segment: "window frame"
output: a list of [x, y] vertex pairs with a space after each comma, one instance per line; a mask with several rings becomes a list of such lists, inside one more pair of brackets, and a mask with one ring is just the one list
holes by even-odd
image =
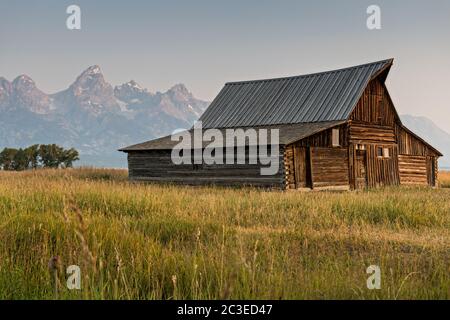
[[377, 153], [377, 158], [383, 158], [383, 148], [385, 148], [381, 146], [377, 146], [377, 151], [376, 155]]
[[331, 141], [332, 147], [341, 147], [340, 138], [340, 129], [338, 128], [332, 128], [331, 135]]
[[392, 157], [392, 152], [391, 147], [381, 146], [377, 146], [376, 149], [376, 154], [377, 158], [382, 159], [391, 159]]

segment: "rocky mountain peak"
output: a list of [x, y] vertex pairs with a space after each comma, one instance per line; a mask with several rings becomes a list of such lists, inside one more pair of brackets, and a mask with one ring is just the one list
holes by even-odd
[[3, 94], [10, 92], [12, 88], [12, 84], [6, 79], [2, 77], [0, 77], [0, 96], [3, 92]]
[[115, 87], [115, 91], [124, 91], [136, 93], [147, 92], [147, 90], [141, 87], [136, 81], [132, 80], [131, 81]]
[[58, 98], [63, 97], [64, 103], [69, 106], [79, 106], [96, 114], [100, 113], [107, 109], [113, 109], [118, 110], [119, 106], [115, 100], [113, 87], [107, 82], [106, 82], [99, 66], [95, 65], [88, 68], [80, 74], [72, 85], [67, 90], [62, 93], [58, 94]]
[[78, 90], [84, 90], [91, 89], [96, 86], [96, 87], [101, 86], [106, 86], [107, 84], [101, 71], [100, 67], [96, 65], [90, 67], [81, 73], [71, 87]]
[[132, 80], [131, 80], [125, 84], [127, 86], [137, 90], [144, 90], [136, 81]]
[[181, 83], [179, 83], [170, 88], [167, 92], [171, 99], [174, 99], [178, 101], [188, 102], [195, 98], [193, 97], [191, 92], [187, 89], [185, 85]]
[[16, 90], [31, 89], [35, 88], [36, 86], [35, 82], [27, 75], [23, 74], [14, 79], [12, 83], [13, 86]]
[[177, 84], [171, 87], [168, 91], [169, 92], [171, 92], [184, 95], [191, 95], [191, 94], [184, 84], [180, 83]]
[[12, 84], [6, 79], [2, 77], [0, 77], [0, 108], [3, 108], [9, 105], [10, 99], [10, 97], [12, 93]]
[[115, 97], [120, 100], [129, 103], [142, 103], [146, 101], [152, 97], [152, 94], [147, 91], [147, 89], [142, 88], [136, 81], [132, 80], [131, 81], [115, 87], [114, 92]]
[[[15, 109], [19, 108], [26, 109], [34, 113], [41, 114], [46, 114], [50, 111], [51, 107], [51, 100], [48, 95], [43, 92], [37, 88], [35, 83], [29, 76], [25, 75], [20, 75], [13, 81], [9, 88], [10, 88], [9, 94], [10, 94], [9, 102], [10, 104], [10, 109]], [[9, 86], [5, 81], [4, 85]]]
[[89, 67], [81, 74], [85, 76], [90, 75], [102, 74], [101, 70], [100, 66], [96, 65], [94, 65]]

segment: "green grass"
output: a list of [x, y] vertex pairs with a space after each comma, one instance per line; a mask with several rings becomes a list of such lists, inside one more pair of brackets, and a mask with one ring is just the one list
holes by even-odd
[[[58, 299], [358, 299], [450, 299], [450, 188], [435, 189], [403, 187], [357, 192], [284, 192], [259, 190], [248, 188], [189, 187], [134, 184], [127, 182], [125, 171], [113, 170], [79, 169], [14, 173], [0, 172], [0, 299], [53, 299], [55, 295], [48, 263], [51, 257], [60, 256]], [[71, 264], [80, 265], [82, 274], [82, 290], [72, 292], [65, 287], [65, 268]], [[368, 290], [366, 268], [373, 264], [381, 266], [381, 290]]]

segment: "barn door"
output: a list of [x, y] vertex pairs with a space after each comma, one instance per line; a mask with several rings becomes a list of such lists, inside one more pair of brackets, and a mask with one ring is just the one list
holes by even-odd
[[309, 148], [294, 146], [294, 168], [295, 182], [296, 188], [302, 188], [311, 187], [309, 176], [311, 171], [309, 163]]
[[355, 173], [355, 188], [358, 189], [362, 189], [366, 187], [367, 187], [367, 179], [366, 158], [366, 151], [364, 150], [356, 150], [356, 154]]
[[428, 184], [433, 187], [434, 187], [436, 183], [435, 178], [436, 167], [436, 163], [433, 157], [427, 157], [427, 176]]

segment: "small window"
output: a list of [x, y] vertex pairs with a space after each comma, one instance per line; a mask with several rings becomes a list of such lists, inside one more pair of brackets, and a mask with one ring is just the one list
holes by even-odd
[[391, 149], [387, 147], [377, 147], [377, 157], [382, 158], [390, 158], [391, 156]]
[[340, 145], [340, 130], [338, 129], [332, 129], [332, 146], [335, 147], [339, 147]]
[[383, 157], [383, 148], [381, 147], [377, 147], [377, 157]]

